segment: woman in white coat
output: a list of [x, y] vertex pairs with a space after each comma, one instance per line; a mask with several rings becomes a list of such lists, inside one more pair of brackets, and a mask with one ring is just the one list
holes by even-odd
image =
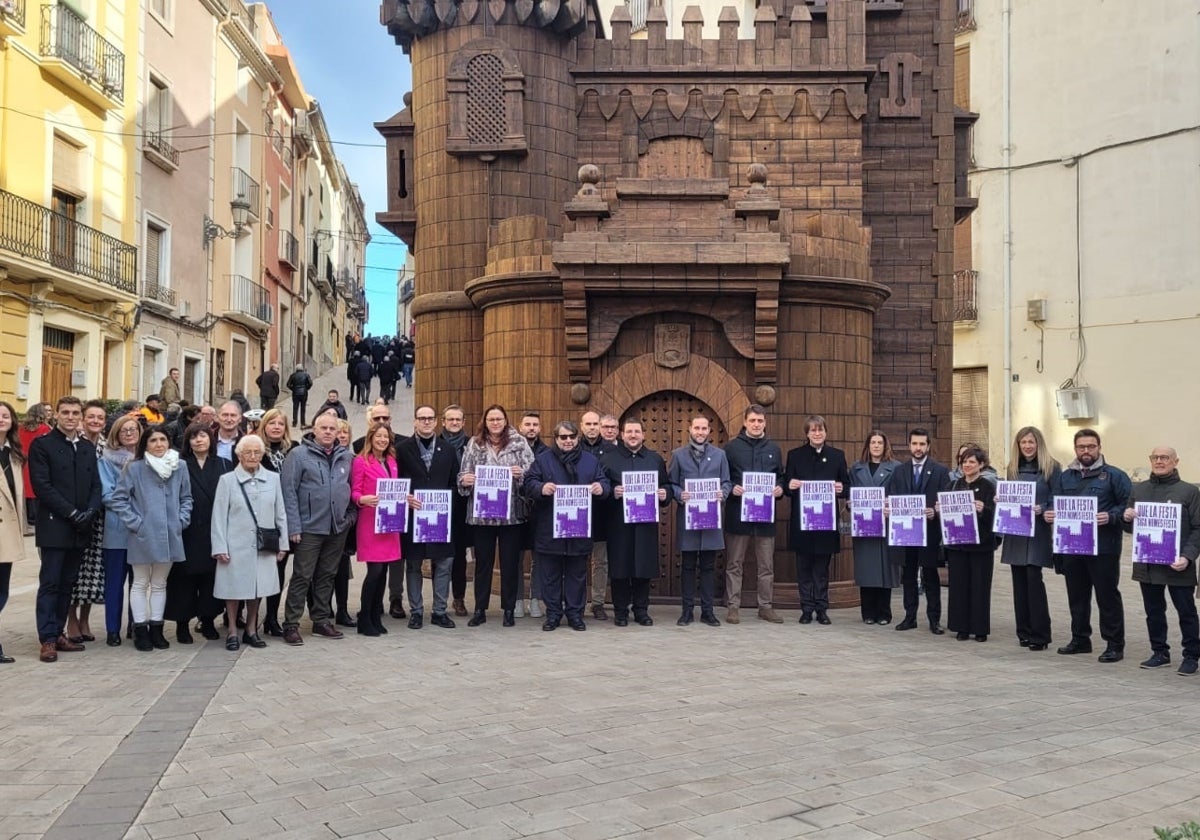
[[257, 549], [256, 528], [277, 529], [281, 540], [287, 540], [287, 518], [279, 476], [261, 466], [265, 450], [262, 439], [256, 435], [245, 435], [238, 442], [234, 450], [239, 463], [234, 470], [222, 476], [218, 484], [213, 507], [211, 531], [213, 555], [217, 562], [214, 596], [226, 601], [227, 627], [234, 632], [226, 638], [226, 649], [236, 652], [240, 645], [235, 629], [240, 600], [246, 602], [246, 625], [241, 641], [255, 648], [266, 647], [258, 632], [259, 599], [281, 592], [276, 564], [286, 556], [286, 551], [261, 551]]
[[150, 427], [142, 434], [135, 457], [124, 468], [109, 505], [128, 531], [127, 560], [133, 571], [133, 581], [130, 592], [130, 607], [133, 615], [135, 648], [140, 651], [169, 648], [163, 629], [167, 580], [172, 564], [185, 560], [182, 532], [190, 521], [192, 501], [188, 472], [171, 446], [169, 436], [159, 427]]

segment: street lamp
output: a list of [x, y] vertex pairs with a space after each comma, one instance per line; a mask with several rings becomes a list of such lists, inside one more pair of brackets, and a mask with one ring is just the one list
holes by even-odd
[[231, 215], [233, 222], [233, 229], [226, 230], [205, 214], [203, 221], [203, 245], [206, 249], [210, 242], [217, 238], [231, 238], [236, 239], [248, 232], [250, 203], [243, 196], [239, 196], [230, 201]]

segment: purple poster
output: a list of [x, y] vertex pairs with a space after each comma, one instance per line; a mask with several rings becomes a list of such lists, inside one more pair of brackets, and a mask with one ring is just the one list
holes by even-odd
[[685, 479], [684, 488], [691, 498], [685, 503], [685, 530], [712, 530], [721, 528], [721, 512], [723, 500], [719, 478], [707, 478], [703, 479]]
[[1097, 517], [1098, 511], [1096, 496], [1055, 496], [1054, 501], [1055, 518], [1052, 527], [1053, 553], [1076, 555], [1096, 555], [1098, 551]]
[[768, 524], [774, 522], [774, 491], [777, 483], [775, 474], [764, 472], [744, 472], [742, 476], [741, 519], [742, 523], [763, 523]]
[[852, 487], [850, 491], [851, 536], [857, 538], [881, 538], [885, 536], [884, 515], [885, 487]]
[[413, 539], [415, 543], [449, 543], [451, 539], [451, 522], [452, 490], [423, 490], [417, 489], [413, 494], [421, 504], [421, 509], [413, 511]]
[[915, 495], [898, 495], [890, 496], [887, 501], [888, 511], [888, 545], [895, 547], [926, 547], [926, 525], [925, 514], [926, 500], [924, 495]]
[[800, 517], [800, 531], [837, 531], [836, 512], [836, 498], [835, 483], [831, 481], [802, 481], [799, 489]]
[[658, 485], [658, 473], [654, 471], [630, 471], [621, 473], [623, 514], [625, 524], [657, 523], [659, 519], [659, 508], [657, 495]]
[[995, 501], [994, 534], [1005, 535], [1033, 538], [1035, 531], [1034, 512], [1036, 496], [1036, 483], [1024, 481], [1012, 481], [1000, 480], [997, 484]]
[[375, 511], [374, 531], [378, 534], [407, 533], [408, 511], [407, 499], [411, 483], [411, 479], [378, 479], [376, 486], [378, 501]]
[[971, 491], [938, 492], [939, 517], [943, 544], [947, 546], [968, 545], [978, 545], [980, 541], [974, 495]]
[[1180, 538], [1182, 519], [1182, 506], [1176, 503], [1158, 503], [1136, 502], [1135, 507], [1135, 516], [1133, 534], [1133, 562], [1148, 564], [1170, 564], [1176, 562], [1180, 556]]
[[586, 539], [591, 537], [591, 487], [587, 485], [556, 485], [553, 501], [553, 538], [558, 539]]
[[496, 465], [480, 465], [475, 468], [475, 479], [472, 516], [477, 519], [507, 520], [511, 515], [513, 474], [509, 467]]

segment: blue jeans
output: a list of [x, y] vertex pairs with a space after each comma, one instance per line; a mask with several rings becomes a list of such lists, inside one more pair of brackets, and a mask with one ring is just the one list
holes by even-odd
[[119, 634], [124, 616], [124, 594], [128, 573], [126, 558], [127, 553], [125, 549], [112, 549], [104, 548], [102, 552], [105, 579], [104, 592], [104, 599], [106, 632]]

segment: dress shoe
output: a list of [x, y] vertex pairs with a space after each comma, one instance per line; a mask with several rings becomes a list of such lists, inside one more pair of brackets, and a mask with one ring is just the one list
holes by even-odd
[[336, 624], [344, 627], [353, 628], [357, 627], [357, 621], [344, 609], [338, 611], [335, 620]]
[[771, 607], [761, 607], [758, 611], [758, 615], [759, 619], [771, 623], [779, 624], [783, 623], [783, 618]]
[[726, 620], [727, 623], [732, 625], [740, 623], [739, 607], [731, 605], [727, 607]]
[[676, 622], [677, 626], [686, 626], [693, 623], [693, 615], [691, 611], [689, 611], [682, 614]]
[[717, 627], [721, 625], [721, 623], [713, 613], [702, 613], [700, 619], [701, 622], [711, 627]]
[[976, 634], [974, 638], [975, 642], [986, 642], [988, 639], [988, 634]]
[[407, 618], [407, 614], [400, 603], [392, 603], [389, 612], [390, 617], [400, 620]]
[[1029, 643], [1027, 647], [1028, 651], [1045, 651], [1049, 645], [1041, 643]]
[[82, 644], [86, 641], [93, 640], [95, 639], [87, 639], [84, 635], [80, 634], [76, 634], [74, 635], [67, 635], [68, 640], [76, 644]]
[[610, 619], [603, 604], [599, 604], [597, 605], [593, 605], [591, 612], [594, 619], [600, 621], [606, 621]]
[[284, 631], [276, 617], [270, 617], [263, 622], [263, 630], [268, 636], [277, 637], [284, 637]]
[[1123, 649], [1115, 648], [1110, 646], [1098, 657], [1098, 661], [1102, 663], [1115, 663], [1123, 660]]
[[886, 626], [890, 624], [892, 620], [890, 616], [878, 619], [876, 623], [880, 626]]
[[454, 621], [445, 613], [434, 613], [431, 617], [429, 624], [443, 628], [450, 629], [456, 626]]
[[823, 625], [829, 625], [832, 623], [826, 612], [822, 611], [818, 611], [816, 614], [816, 620], [818, 624]]
[[647, 614], [642, 615], [634, 615], [634, 622], [641, 626], [653, 626], [654, 622], [652, 618]]
[[177, 641], [181, 644], [192, 644], [194, 640], [186, 622], [179, 622], [177, 625], [177, 634], [176, 632]]
[[487, 618], [485, 610], [476, 610], [468, 622], [468, 627], [475, 627], [486, 623]]
[[225, 646], [226, 650], [231, 652], [239, 650], [240, 644], [238, 637], [235, 635], [231, 635], [226, 638]]
[[557, 629], [559, 625], [559, 620], [547, 618], [542, 625], [542, 631], [553, 631]]
[[468, 615], [468, 612], [465, 606], [463, 599], [454, 599], [452, 604], [455, 615], [460, 617], [464, 617]]
[[1028, 639], [1022, 638], [1018, 640], [1021, 647], [1029, 647], [1030, 643]]
[[198, 626], [198, 630], [206, 640], [216, 640], [220, 638], [220, 634], [215, 627], [213, 620], [210, 618], [201, 620]]
[[154, 649], [161, 650], [169, 649], [170, 645], [165, 637], [164, 628], [164, 623], [161, 621], [151, 621], [149, 624], [149, 634], [151, 643]]
[[965, 632], [958, 632], [956, 635], [956, 640], [961, 641], [965, 641], [970, 638], [970, 634]]
[[585, 631], [587, 628], [585, 623], [580, 617], [575, 619], [568, 619], [568, 626], [574, 631]]
[[1070, 655], [1092, 653], [1092, 647], [1090, 642], [1073, 639], [1067, 645], [1057, 649], [1057, 653], [1064, 655]]
[[620, 627], [624, 627], [628, 626], [629, 621], [627, 617], [621, 616], [614, 616], [613, 620], [614, 626]]
[[895, 626], [895, 631], [904, 631], [916, 629], [917, 623], [915, 618], [906, 618]]
[[41, 662], [49, 663], [58, 661], [56, 641], [47, 641], [41, 643], [39, 658]]
[[503, 610], [502, 625], [504, 627], [510, 627], [515, 626], [515, 617], [514, 610]]
[[866, 625], [875, 625], [877, 621], [873, 618], [864, 618], [862, 622]]
[[56, 648], [58, 652], [77, 652], [85, 650], [85, 645], [78, 643], [72, 641], [64, 635], [60, 635], [56, 643]]
[[4, 655], [2, 648], [0, 648], [0, 664], [11, 664], [15, 662], [15, 658]]
[[122, 644], [121, 634], [118, 631], [113, 633], [108, 633], [106, 639], [106, 645], [110, 647], [116, 647]]
[[411, 614], [407, 625], [409, 629], [422, 629], [424, 623], [422, 614], [415, 612]]
[[329, 623], [321, 623], [313, 626], [312, 633], [317, 636], [332, 639], [340, 639], [344, 638], [344, 634], [333, 625]]
[[945, 630], [940, 624], [936, 623], [931, 623], [930, 628], [930, 632], [934, 635], [945, 635]]
[[812, 613], [803, 611], [798, 621], [799, 624], [810, 624], [813, 622], [813, 618]]
[[288, 627], [283, 630], [283, 641], [287, 644], [293, 646], [299, 646], [305, 643], [297, 627]]
[[242, 636], [242, 642], [254, 648], [258, 649], [265, 648], [268, 644], [256, 633], [248, 633], [244, 632]]

